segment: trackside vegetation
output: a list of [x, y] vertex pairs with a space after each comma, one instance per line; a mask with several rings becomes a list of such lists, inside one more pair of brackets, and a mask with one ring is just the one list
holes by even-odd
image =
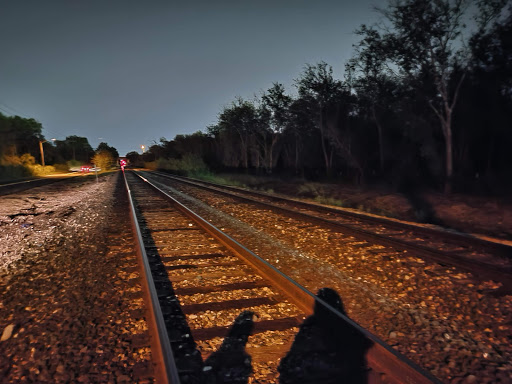
[[377, 25], [361, 25], [355, 32], [359, 39], [341, 77], [337, 79], [331, 65], [325, 62], [306, 64], [290, 90], [277, 81], [269, 88], [252, 97], [238, 97], [220, 110], [215, 123], [193, 134], [176, 136], [173, 140], [162, 138], [141, 156], [135, 152], [127, 154], [130, 162], [189, 174], [204, 173], [206, 168], [214, 173], [230, 171], [244, 174], [285, 175], [296, 176], [312, 181], [324, 179], [359, 185], [371, 183], [387, 184], [399, 190], [428, 188], [446, 192], [457, 191], [487, 193], [506, 193], [512, 189], [512, 159], [509, 154], [512, 143], [512, 27], [512, 6], [506, 0], [391, 0], [380, 12], [383, 20]]

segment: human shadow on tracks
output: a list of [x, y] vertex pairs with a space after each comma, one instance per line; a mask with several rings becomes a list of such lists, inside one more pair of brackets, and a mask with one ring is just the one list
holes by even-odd
[[253, 328], [253, 311], [242, 311], [235, 320], [224, 339], [222, 345], [203, 362], [187, 320], [168, 275], [166, 268], [153, 238], [152, 233], [143, 217], [138, 217], [139, 222], [153, 278], [164, 318], [176, 365], [178, 369], [181, 382], [192, 384], [246, 384], [252, 372], [252, 360], [245, 350], [245, 346]]
[[204, 363], [203, 372], [204, 376], [203, 379], [205, 384], [230, 383], [243, 384], [248, 382], [248, 379], [252, 372], [251, 356], [246, 352], [245, 347], [254, 325], [253, 318], [254, 313], [250, 311], [243, 311], [235, 320], [219, 349], [208, 357]]
[[[305, 319], [296, 335], [290, 350], [280, 363], [278, 369], [280, 374], [279, 383], [284, 384], [311, 384], [315, 383], [328, 384], [340, 383], [363, 384], [368, 382], [367, 376], [368, 372], [365, 355], [372, 344], [364, 335], [344, 321], [335, 313], [317, 300], [314, 309], [314, 313]], [[337, 292], [329, 288], [321, 288], [316, 296], [346, 316], [342, 301]]]
[[173, 353], [174, 358], [179, 374], [181, 380], [185, 383], [202, 383], [202, 370], [203, 364], [201, 355], [193, 338], [192, 333], [175, 292], [153, 237], [152, 233], [143, 217], [138, 217], [146, 251], [159, 301]]

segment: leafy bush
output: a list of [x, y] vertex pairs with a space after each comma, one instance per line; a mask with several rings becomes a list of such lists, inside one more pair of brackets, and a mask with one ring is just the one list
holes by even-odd
[[110, 169], [114, 164], [114, 159], [112, 155], [109, 151], [103, 150], [96, 152], [92, 159], [93, 164], [97, 167], [101, 169], [102, 171], [106, 171]]
[[155, 161], [151, 162], [144, 162], [144, 168], [152, 170], [156, 170], [158, 167], [157, 162]]
[[68, 170], [72, 168], [79, 167], [83, 164], [79, 161], [75, 160], [70, 160], [65, 164], [67, 164], [67, 168]]
[[331, 197], [319, 196], [318, 196], [314, 198], [314, 202], [315, 201], [321, 204], [328, 205], [343, 207], [345, 205], [343, 201], [343, 200], [336, 199]]
[[53, 166], [57, 172], [68, 172], [71, 167], [68, 166], [68, 164], [54, 164]]
[[55, 172], [55, 167], [51, 166], [47, 166], [43, 167], [42, 165], [36, 163], [34, 156], [27, 153], [20, 156], [3, 156], [0, 162], [0, 179], [7, 180], [11, 179], [16, 179], [33, 176], [44, 176]]
[[12, 165], [6, 164], [0, 164], [0, 180], [13, 180], [27, 177], [31, 176], [30, 170], [22, 165], [18, 165], [16, 164]]
[[55, 173], [56, 170], [54, 166], [44, 166], [37, 164], [32, 165], [34, 166], [30, 166], [31, 171], [33, 176], [43, 176]]
[[316, 198], [320, 196], [321, 194], [317, 186], [313, 183], [306, 183], [304, 184], [299, 186], [297, 194], [300, 196], [307, 197]]
[[208, 168], [204, 162], [201, 157], [193, 154], [186, 154], [180, 159], [159, 159], [157, 162], [157, 168], [162, 169], [169, 170], [175, 173], [183, 175], [199, 177], [199, 175], [204, 175], [209, 173]]

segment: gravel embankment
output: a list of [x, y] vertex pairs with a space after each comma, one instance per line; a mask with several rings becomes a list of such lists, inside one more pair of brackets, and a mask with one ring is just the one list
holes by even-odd
[[[41, 187], [20, 195], [0, 197], [0, 381], [8, 383], [41, 382], [151, 382], [150, 354], [137, 277], [131, 232], [127, 225], [127, 211], [123, 209], [124, 193], [116, 193], [117, 175], [106, 176], [99, 184], [87, 179], [64, 187]], [[494, 282], [476, 282], [470, 275], [435, 264], [429, 264], [413, 256], [382, 251], [379, 246], [358, 245], [353, 238], [241, 204], [226, 204], [220, 199], [209, 199], [205, 205], [192, 198], [185, 198], [205, 217], [315, 293], [321, 287], [331, 287], [342, 296], [348, 315], [447, 383], [512, 383], [512, 296], [490, 296]], [[223, 209], [221, 215], [213, 207]]]
[[[236, 175], [231, 178], [238, 181], [256, 190], [269, 191], [298, 198], [311, 199], [329, 204], [338, 204], [348, 209], [353, 209], [407, 221], [436, 224], [468, 233], [486, 236], [512, 244], [512, 199], [509, 195], [497, 196], [490, 196], [470, 195], [462, 193], [453, 193], [448, 195], [432, 191], [413, 190], [406, 193], [401, 193], [387, 188], [371, 186], [357, 187], [341, 184], [315, 183], [311, 182], [306, 183], [302, 180], [283, 180], [273, 177], [252, 176]], [[231, 179], [229, 175], [225, 179]]]
[[152, 382], [150, 358], [143, 304], [137, 279], [136, 262], [130, 228], [118, 223], [128, 223], [124, 194], [115, 194], [119, 175], [110, 175], [100, 179], [99, 184], [89, 178], [63, 185], [39, 187], [21, 194], [0, 197], [0, 333], [0, 379], [1, 383], [118, 382]]
[[[508, 383], [512, 381], [512, 349], [511, 344], [512, 295], [496, 297], [489, 294], [497, 285], [492, 282], [478, 282], [469, 274], [424, 261], [406, 253], [397, 253], [391, 250], [383, 251], [379, 245], [358, 244], [355, 239], [320, 227], [284, 217], [246, 204], [235, 203], [180, 185], [179, 189], [203, 201], [174, 192], [180, 200], [249, 248], [314, 292], [323, 287], [334, 288], [343, 299], [349, 315], [360, 324], [447, 383]], [[223, 210], [220, 215], [216, 209]]]

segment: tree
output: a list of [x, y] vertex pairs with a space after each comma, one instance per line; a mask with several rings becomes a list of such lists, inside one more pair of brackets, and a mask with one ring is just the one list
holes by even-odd
[[283, 132], [290, 120], [290, 106], [292, 102], [292, 98], [285, 94], [284, 86], [279, 83], [274, 83], [272, 87], [265, 92], [262, 97], [262, 110], [263, 120], [268, 121], [268, 127], [271, 135], [270, 142], [270, 147], [268, 151], [268, 158], [267, 169], [271, 173], [274, 166], [274, 150], [279, 138]]
[[44, 136], [42, 134], [42, 124], [33, 118], [25, 118], [18, 116], [5, 116], [0, 113], [0, 154], [15, 156], [20, 156], [23, 154], [28, 153], [35, 157], [39, 157], [39, 141], [45, 141]]
[[385, 45], [379, 32], [374, 28], [363, 25], [355, 32], [362, 37], [362, 41], [355, 45], [356, 50], [354, 55], [349, 61], [346, 66], [346, 76], [351, 88], [357, 93], [358, 101], [364, 114], [368, 115], [375, 125], [377, 129], [379, 158], [379, 163], [381, 174], [384, 170], [385, 155], [384, 150], [383, 127], [381, 120], [379, 111], [389, 107], [391, 91], [394, 85], [392, 75], [392, 73], [387, 66], [387, 55], [384, 49]]
[[349, 117], [352, 113], [350, 104], [352, 103], [349, 89], [343, 87], [341, 81], [334, 79], [331, 66], [324, 62], [320, 62], [315, 66], [307, 65], [301, 77], [296, 80], [300, 98], [307, 104], [311, 105], [310, 112], [320, 135], [320, 140], [326, 173], [329, 178], [332, 174], [333, 165], [336, 158], [342, 158], [346, 165], [357, 173], [357, 178], [361, 183], [364, 172], [360, 163], [352, 153], [350, 141]]
[[92, 161], [94, 165], [102, 170], [109, 170], [115, 164], [115, 160], [111, 152], [107, 150], [100, 150], [95, 153], [92, 159]]
[[329, 145], [326, 120], [328, 108], [332, 105], [333, 101], [341, 87], [341, 83], [333, 78], [333, 74], [332, 67], [325, 62], [321, 62], [316, 65], [307, 64], [303, 72], [299, 78], [295, 80], [295, 84], [298, 89], [299, 97], [317, 106], [313, 112], [316, 116], [316, 126], [319, 132], [326, 173], [329, 177], [331, 175], [333, 156], [333, 148]]
[[128, 153], [127, 152], [126, 157], [132, 166], [142, 166], [142, 160], [141, 156], [138, 152], [134, 151], [132, 151]]
[[[219, 133], [229, 134], [232, 138], [233, 134], [237, 136], [239, 145], [239, 160], [244, 168], [248, 170], [249, 162], [249, 156], [250, 140], [255, 128], [257, 120], [257, 114], [254, 104], [239, 97], [229, 107], [225, 107], [219, 116], [219, 120], [217, 125]], [[236, 152], [235, 148], [224, 147], [227, 149]]]
[[316, 105], [314, 106], [308, 101], [301, 98], [293, 100], [289, 108], [289, 121], [283, 133], [283, 140], [285, 144], [285, 154], [288, 153], [288, 162], [294, 169], [296, 175], [298, 175], [301, 169], [304, 173], [304, 157], [309, 157], [308, 161], [310, 166], [313, 166], [316, 158], [320, 156], [313, 156], [315, 153], [315, 138], [317, 129], [316, 127]]
[[380, 40], [380, 47], [382, 52], [387, 52], [388, 57], [401, 73], [402, 77], [415, 78], [426, 76], [431, 77], [434, 90], [426, 99], [429, 107], [439, 120], [444, 139], [445, 153], [445, 192], [449, 193], [452, 187], [453, 165], [452, 130], [453, 113], [459, 96], [459, 91], [467, 72], [458, 70], [467, 67], [467, 54], [463, 50], [466, 27], [463, 22], [463, 18], [466, 14], [470, 0], [395, 0], [390, 2], [388, 10], [380, 10], [390, 24]]
[[470, 40], [471, 58], [469, 78], [469, 86], [464, 89], [462, 106], [464, 110], [456, 119], [458, 124], [467, 127], [463, 135], [459, 134], [460, 149], [457, 153], [464, 167], [465, 175], [477, 175], [480, 186], [493, 191], [497, 190], [497, 181], [510, 180], [510, 147], [512, 143], [512, 112], [512, 25], [512, 2], [505, 8], [506, 1], [496, 0], [479, 1], [480, 11], [477, 19], [479, 28]]
[[93, 150], [89, 143], [87, 138], [74, 135], [70, 136], [67, 136], [65, 140], [58, 140], [55, 142], [58, 155], [62, 161], [71, 161], [81, 163], [88, 163], [91, 158], [94, 154]]
[[0, 160], [4, 156], [9, 155], [11, 156], [16, 155], [15, 136], [15, 132], [11, 124], [11, 119], [0, 112]]
[[119, 154], [116, 148], [110, 146], [106, 143], [105, 142], [101, 142], [96, 149], [96, 153], [101, 151], [105, 151], [110, 152], [115, 162], [119, 158]]

